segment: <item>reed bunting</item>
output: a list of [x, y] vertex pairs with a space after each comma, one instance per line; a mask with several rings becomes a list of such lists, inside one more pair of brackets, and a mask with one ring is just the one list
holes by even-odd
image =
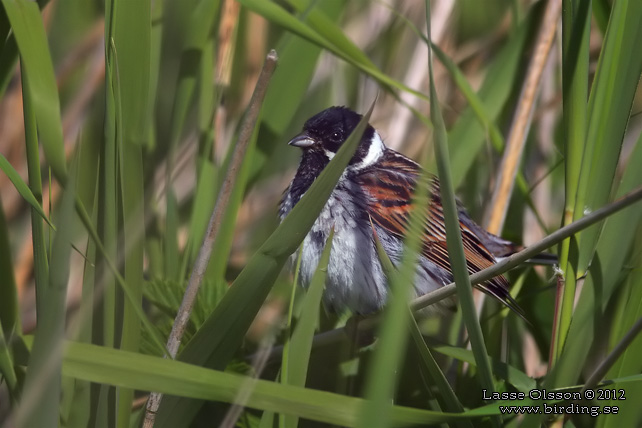
[[[404, 238], [412, 205], [413, 188], [422, 168], [416, 162], [385, 146], [380, 134], [368, 124], [356, 151], [321, 212], [303, 242], [299, 280], [304, 287], [310, 283], [331, 229], [335, 230], [327, 273], [324, 300], [327, 309], [335, 312], [349, 309], [355, 313], [364, 315], [380, 310], [385, 303], [388, 293], [387, 281], [376, 250], [375, 233], [393, 264], [399, 265], [402, 255]], [[302, 133], [292, 139], [289, 144], [302, 149], [303, 153], [296, 175], [285, 192], [280, 204], [279, 214], [282, 221], [286, 217], [337, 152], [361, 119], [361, 115], [345, 107], [331, 107], [310, 118], [304, 125]], [[421, 253], [414, 288], [415, 295], [420, 296], [452, 282], [453, 276], [447, 250], [444, 220], [437, 177], [432, 177], [429, 211], [425, 223]], [[468, 269], [471, 274], [495, 264], [499, 259], [516, 251], [517, 246], [486, 231], [472, 220], [463, 208], [459, 206], [459, 220]], [[477, 286], [520, 314], [520, 309], [508, 292], [508, 280], [503, 276], [498, 276]]]

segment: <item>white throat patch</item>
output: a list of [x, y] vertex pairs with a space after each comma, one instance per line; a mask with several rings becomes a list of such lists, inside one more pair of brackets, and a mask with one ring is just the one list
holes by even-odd
[[324, 149], [324, 153], [329, 160], [332, 160], [335, 155], [335, 153], [330, 151], [331, 150]]
[[368, 152], [362, 161], [357, 164], [355, 164], [352, 168], [356, 170], [362, 169], [376, 163], [383, 154], [385, 146], [379, 134], [375, 131], [370, 143], [370, 148], [369, 146]]

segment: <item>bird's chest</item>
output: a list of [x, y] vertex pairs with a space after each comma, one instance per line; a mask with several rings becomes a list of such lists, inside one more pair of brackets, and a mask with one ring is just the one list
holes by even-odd
[[[365, 202], [359, 192], [344, 181], [337, 186], [326, 203], [303, 242], [299, 275], [301, 285], [307, 287], [317, 269], [321, 255], [325, 247], [331, 230], [335, 230], [327, 269], [324, 301], [329, 309], [338, 311], [347, 308], [359, 313], [370, 313], [380, 308], [385, 300], [386, 290], [386, 283], [373, 242], [373, 235], [365, 207]], [[282, 219], [289, 211], [289, 207], [295, 199], [286, 194], [281, 209]]]
[[[312, 259], [318, 259], [326, 244], [330, 231], [334, 229], [333, 248], [333, 253], [348, 253], [354, 251], [361, 235], [370, 231], [370, 227], [364, 227], [363, 221], [366, 217], [362, 192], [348, 180], [342, 179], [330, 196], [310, 230], [303, 243], [305, 257]], [[283, 200], [280, 211], [281, 220], [287, 215], [302, 196], [297, 196], [295, 192], [290, 191]], [[318, 253], [316, 257], [312, 256]]]
[[[343, 258], [343, 265], [353, 264], [355, 259], [354, 254], [357, 250], [358, 243], [363, 240], [364, 233], [357, 221], [361, 216], [357, 206], [352, 202], [349, 194], [341, 189], [336, 189], [331, 196], [322, 210], [305, 239], [303, 245], [303, 260], [306, 271], [305, 276], [309, 279], [316, 268], [317, 263], [326, 244], [331, 230], [334, 230], [334, 236], [332, 241], [331, 264]], [[336, 266], [332, 266], [328, 273], [330, 275], [336, 270]], [[352, 266], [345, 266], [346, 269], [352, 269]]]

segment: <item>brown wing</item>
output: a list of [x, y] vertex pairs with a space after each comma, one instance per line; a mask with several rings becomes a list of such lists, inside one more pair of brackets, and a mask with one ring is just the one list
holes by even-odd
[[[372, 221], [393, 235], [403, 239], [407, 231], [409, 216], [412, 206], [411, 201], [416, 179], [421, 168], [413, 161], [395, 152], [388, 150], [377, 164], [377, 168], [367, 168], [356, 179], [368, 198], [367, 209]], [[422, 255], [452, 275], [452, 270], [448, 256], [443, 209], [440, 201], [439, 182], [433, 177], [431, 185], [431, 201], [428, 215], [424, 224]], [[483, 245], [478, 236], [460, 221], [460, 228], [469, 274], [476, 273], [494, 264], [495, 259], [492, 253]], [[508, 292], [508, 280], [503, 276], [499, 276], [477, 286], [488, 294], [496, 298], [519, 314], [523, 313]]]

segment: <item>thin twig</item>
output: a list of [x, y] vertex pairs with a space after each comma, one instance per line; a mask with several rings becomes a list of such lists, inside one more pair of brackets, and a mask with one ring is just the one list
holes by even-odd
[[495, 234], [499, 234], [503, 226], [518, 169], [520, 164], [528, 132], [532, 119], [536, 96], [547, 59], [550, 52], [561, 12], [562, 0], [549, 0], [538, 36], [534, 53], [529, 68], [509, 135], [507, 146], [499, 170], [499, 174], [489, 207], [491, 207], [490, 213], [485, 222], [487, 230]]
[[[253, 93], [248, 110], [243, 121], [238, 141], [234, 150], [228, 170], [207, 228], [205, 236], [196, 258], [182, 302], [180, 306], [167, 343], [167, 349], [171, 358], [175, 358], [191, 313], [197, 294], [210, 258], [213, 246], [218, 234], [223, 218], [248, 146], [267, 90], [268, 85], [277, 63], [278, 57], [275, 50], [271, 50], [267, 56]], [[153, 427], [157, 411], [163, 395], [159, 393], [152, 393], [148, 402], [143, 427], [148, 428]]]

